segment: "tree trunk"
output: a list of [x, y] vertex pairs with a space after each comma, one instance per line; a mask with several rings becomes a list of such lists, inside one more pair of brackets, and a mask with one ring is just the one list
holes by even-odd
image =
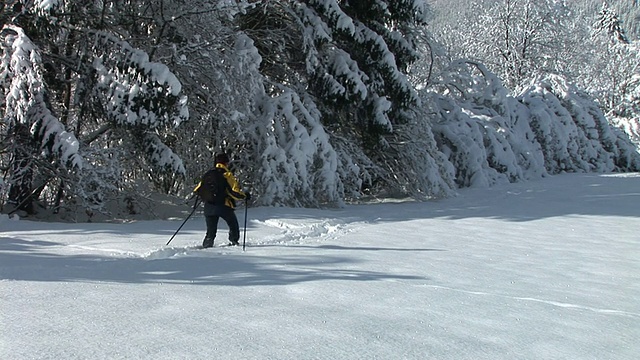
[[16, 124], [10, 136], [13, 150], [13, 160], [11, 164], [9, 177], [10, 181], [10, 187], [8, 197], [8, 203], [15, 204], [18, 210], [23, 210], [30, 214], [34, 213], [32, 192], [33, 174], [34, 173], [32, 156], [35, 152], [31, 151], [31, 139], [28, 128], [22, 124]]

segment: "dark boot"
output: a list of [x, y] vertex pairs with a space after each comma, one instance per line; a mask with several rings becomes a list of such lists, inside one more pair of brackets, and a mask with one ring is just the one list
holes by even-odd
[[205, 238], [203, 241], [203, 245], [202, 243], [203, 248], [208, 248], [213, 247], [214, 241], [214, 239], [210, 238]]

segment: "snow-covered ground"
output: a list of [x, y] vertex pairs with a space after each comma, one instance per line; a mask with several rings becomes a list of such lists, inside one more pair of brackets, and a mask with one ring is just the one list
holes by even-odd
[[[349, 206], [340, 210], [249, 208], [246, 249], [225, 247], [197, 250], [204, 233], [204, 219], [197, 212], [168, 246], [164, 246], [185, 217], [164, 221], [142, 221], [124, 224], [73, 224], [34, 222], [0, 217], [0, 359], [503, 359], [596, 359], [635, 360], [640, 358], [640, 174], [569, 174], [488, 189], [465, 189], [455, 198], [424, 203], [400, 202]], [[216, 244], [226, 243], [227, 230], [223, 225]], [[237, 210], [242, 228], [244, 224], [244, 208]]]

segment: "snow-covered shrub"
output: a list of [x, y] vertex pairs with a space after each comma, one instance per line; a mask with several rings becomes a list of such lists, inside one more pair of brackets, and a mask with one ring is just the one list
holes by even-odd
[[531, 109], [531, 126], [545, 154], [545, 166], [550, 173], [557, 173], [563, 171], [607, 172], [612, 171], [635, 171], [638, 167], [640, 156], [635, 150], [627, 135], [614, 130], [598, 105], [589, 95], [577, 89], [563, 78], [556, 76], [547, 76], [523, 92], [517, 99]]
[[440, 82], [435, 88], [439, 93], [431, 91], [425, 92], [424, 104], [429, 104], [436, 116], [433, 129], [439, 148], [447, 157], [456, 171], [455, 181], [459, 187], [476, 186], [489, 186], [502, 182], [512, 182], [544, 175], [542, 155], [534, 142], [532, 133], [528, 125], [529, 112], [509, 95], [499, 80], [480, 63], [460, 61], [454, 64], [444, 73]]
[[443, 74], [440, 84], [436, 88], [440, 93], [426, 92], [424, 103], [429, 104], [436, 115], [433, 130], [440, 149], [447, 157], [455, 169], [457, 186], [490, 186], [503, 181], [515, 182], [565, 171], [596, 172], [619, 171], [637, 171], [640, 157], [625, 135], [614, 131], [595, 101], [559, 76], [549, 76], [534, 83], [520, 95], [516, 97], [509, 96], [499, 80], [480, 64], [473, 62], [457, 62]]

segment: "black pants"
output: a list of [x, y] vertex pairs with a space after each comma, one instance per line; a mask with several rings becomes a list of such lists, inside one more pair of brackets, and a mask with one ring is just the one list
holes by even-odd
[[233, 209], [225, 206], [217, 210], [215, 215], [205, 216], [207, 230], [203, 245], [206, 246], [212, 246], [217, 233], [219, 218], [222, 218], [226, 222], [229, 229], [229, 241], [233, 244], [237, 244], [240, 237], [239, 226], [237, 218]]

